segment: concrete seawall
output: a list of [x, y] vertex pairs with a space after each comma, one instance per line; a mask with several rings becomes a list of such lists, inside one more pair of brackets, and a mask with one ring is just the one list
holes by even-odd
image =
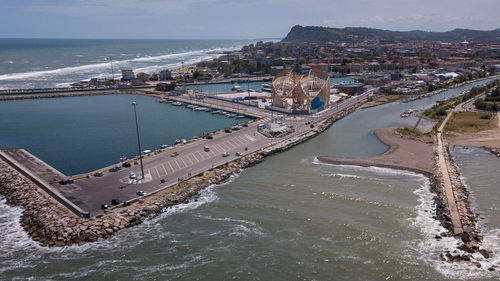
[[6, 153], [0, 150], [0, 159], [1, 159], [13, 167], [46, 192], [50, 195], [61, 204], [67, 208], [71, 211], [76, 215], [83, 218], [88, 218], [90, 217], [89, 213], [81, 209], [66, 198], [62, 195], [56, 190], [48, 183], [33, 173], [23, 165], [11, 157]]
[[42, 93], [33, 94], [13, 95], [4, 95], [0, 96], [0, 101], [15, 100], [31, 99], [52, 98], [72, 97], [83, 96], [105, 95], [122, 94], [130, 94], [151, 95], [155, 94], [155, 96], [159, 96], [159, 93], [154, 92], [141, 89], [111, 89], [109, 90], [92, 91], [70, 92], [64, 92]]

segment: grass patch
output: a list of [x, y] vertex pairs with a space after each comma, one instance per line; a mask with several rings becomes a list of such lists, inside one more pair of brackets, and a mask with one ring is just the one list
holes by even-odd
[[457, 135], [466, 135], [475, 133], [491, 129], [496, 128], [497, 120], [496, 115], [491, 114], [487, 113], [473, 112], [461, 112], [457, 113], [454, 113], [448, 122], [445, 127], [445, 132], [450, 134]]
[[372, 99], [372, 102], [375, 102], [381, 104], [390, 103], [398, 100], [403, 99], [408, 97], [408, 95], [378, 95]]
[[401, 128], [398, 128], [397, 127], [396, 132], [402, 135], [409, 136], [422, 136], [423, 134], [420, 130], [409, 127], [405, 127]]

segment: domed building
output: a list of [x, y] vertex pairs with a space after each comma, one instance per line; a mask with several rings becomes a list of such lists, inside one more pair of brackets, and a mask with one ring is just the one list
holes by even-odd
[[277, 107], [284, 108], [288, 110], [297, 111], [307, 111], [314, 110], [330, 103], [330, 82], [328, 74], [322, 71], [316, 69], [312, 69], [308, 73], [303, 75], [296, 73], [291, 70], [285, 70], [277, 74], [272, 83], [273, 87], [272, 98], [272, 106]]

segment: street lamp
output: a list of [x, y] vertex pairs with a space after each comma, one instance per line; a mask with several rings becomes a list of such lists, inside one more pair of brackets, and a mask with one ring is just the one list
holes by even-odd
[[138, 104], [134, 101], [132, 104], [134, 108], [134, 112], [136, 128], [137, 138], [139, 153], [141, 170], [142, 178], [140, 179], [144, 179], [144, 172], [142, 158], [142, 152], [140, 142], [139, 132], [138, 125], [136, 110], [136, 105]]

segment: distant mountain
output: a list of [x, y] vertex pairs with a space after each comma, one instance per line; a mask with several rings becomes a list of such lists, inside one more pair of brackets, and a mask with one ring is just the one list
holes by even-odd
[[430, 32], [417, 30], [411, 31], [394, 31], [360, 27], [332, 28], [328, 27], [306, 26], [295, 25], [282, 41], [294, 43], [307, 42], [322, 43], [332, 41], [357, 41], [371, 39], [389, 41], [403, 41], [420, 40], [443, 41], [464, 41], [464, 35], [467, 41], [478, 42], [500, 42], [500, 28], [490, 31], [484, 31], [464, 29], [456, 29], [445, 32]]

